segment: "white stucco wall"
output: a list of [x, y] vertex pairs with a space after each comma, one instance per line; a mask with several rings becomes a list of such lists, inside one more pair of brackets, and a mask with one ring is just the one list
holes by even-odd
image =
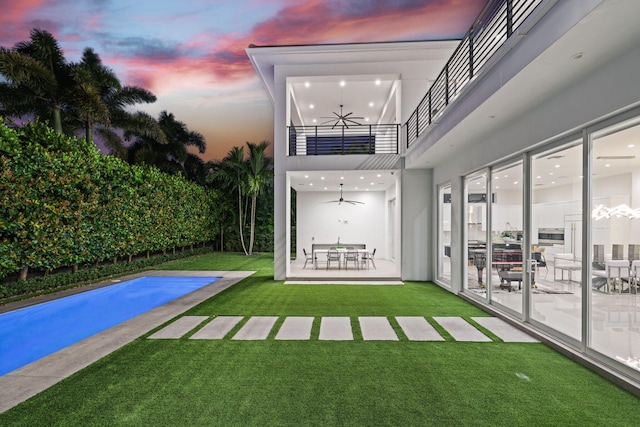
[[335, 199], [335, 192], [330, 193], [316, 192], [297, 192], [297, 244], [298, 256], [302, 258], [302, 247], [309, 252], [313, 243], [336, 244], [339, 237], [341, 244], [366, 244], [367, 249], [377, 249], [376, 258], [386, 258], [385, 192], [344, 192], [344, 198], [363, 202], [364, 204], [353, 205], [346, 203], [339, 204], [327, 202]]
[[431, 260], [432, 241], [431, 224], [434, 218], [433, 202], [434, 200], [431, 170], [405, 170], [402, 174], [402, 196], [401, 200], [402, 212], [402, 280], [433, 280], [433, 264]]

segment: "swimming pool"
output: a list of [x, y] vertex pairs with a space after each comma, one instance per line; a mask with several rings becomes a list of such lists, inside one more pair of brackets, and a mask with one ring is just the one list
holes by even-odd
[[116, 325], [213, 282], [221, 278], [212, 276], [202, 277], [147, 276], [17, 310], [0, 315], [0, 376]]

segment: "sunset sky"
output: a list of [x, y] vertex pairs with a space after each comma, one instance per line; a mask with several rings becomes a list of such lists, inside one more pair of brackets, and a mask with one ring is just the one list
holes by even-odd
[[277, 45], [455, 39], [463, 36], [487, 0], [309, 0], [180, 0], [0, 0], [0, 46], [11, 48], [16, 42], [27, 40], [31, 29], [38, 28], [51, 32], [57, 39], [69, 61], [78, 61], [84, 47], [92, 47], [101, 57], [104, 64], [114, 69], [123, 84], [142, 86], [152, 91], [159, 98], [156, 103], [136, 107], [155, 116], [163, 109], [171, 112], [191, 129], [203, 134], [208, 144], [204, 160], [220, 159], [234, 146], [240, 146], [247, 142], [273, 141], [273, 116], [272, 107], [245, 53], [247, 45]]

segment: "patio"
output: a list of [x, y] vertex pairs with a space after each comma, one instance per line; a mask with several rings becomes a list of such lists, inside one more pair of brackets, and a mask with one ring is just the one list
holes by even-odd
[[318, 255], [318, 269], [314, 268], [310, 260], [304, 269], [305, 258], [298, 258], [290, 262], [291, 273], [287, 280], [292, 281], [339, 280], [362, 281], [400, 281], [400, 273], [397, 264], [393, 261], [382, 259], [375, 259], [375, 264], [376, 268], [371, 267], [362, 269], [355, 269], [351, 263], [346, 270], [343, 264], [339, 270], [334, 262], [329, 270], [326, 267], [326, 259], [321, 258], [327, 254]]

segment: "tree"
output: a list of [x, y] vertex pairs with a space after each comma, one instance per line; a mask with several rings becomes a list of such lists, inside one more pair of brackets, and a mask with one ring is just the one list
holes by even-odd
[[70, 68], [57, 41], [49, 32], [33, 28], [30, 33], [30, 40], [17, 43], [13, 49], [0, 48], [0, 72], [8, 82], [0, 83], [0, 102], [2, 106], [1, 114], [8, 116], [20, 116], [32, 114], [37, 118], [42, 117], [48, 117], [51, 121], [56, 132], [62, 135], [62, 111], [69, 93], [69, 87], [73, 84], [70, 72]]
[[237, 193], [238, 201], [238, 227], [241, 244], [245, 255], [249, 254], [245, 243], [243, 230], [244, 226], [243, 203], [244, 190], [246, 186], [246, 165], [244, 159], [244, 147], [233, 147], [223, 159], [213, 166], [212, 171], [208, 178], [209, 182], [219, 181], [222, 189]]
[[162, 111], [157, 120], [157, 125], [164, 135], [165, 143], [161, 143], [154, 138], [143, 136], [138, 137], [129, 148], [129, 161], [133, 164], [139, 164], [144, 163], [156, 166], [163, 172], [171, 174], [181, 174], [187, 178], [195, 180], [203, 174], [204, 164], [196, 155], [188, 152], [188, 147], [196, 147], [201, 154], [206, 150], [206, 141], [200, 133], [189, 130], [183, 122], [177, 120], [172, 113]]
[[268, 142], [264, 141], [259, 144], [248, 142], [249, 154], [246, 164], [246, 173], [247, 171], [246, 182], [247, 193], [251, 200], [250, 223], [250, 235], [248, 255], [252, 255], [254, 241], [256, 217], [257, 200], [258, 196], [271, 181], [273, 176], [272, 159], [265, 155], [265, 151], [269, 144]]

